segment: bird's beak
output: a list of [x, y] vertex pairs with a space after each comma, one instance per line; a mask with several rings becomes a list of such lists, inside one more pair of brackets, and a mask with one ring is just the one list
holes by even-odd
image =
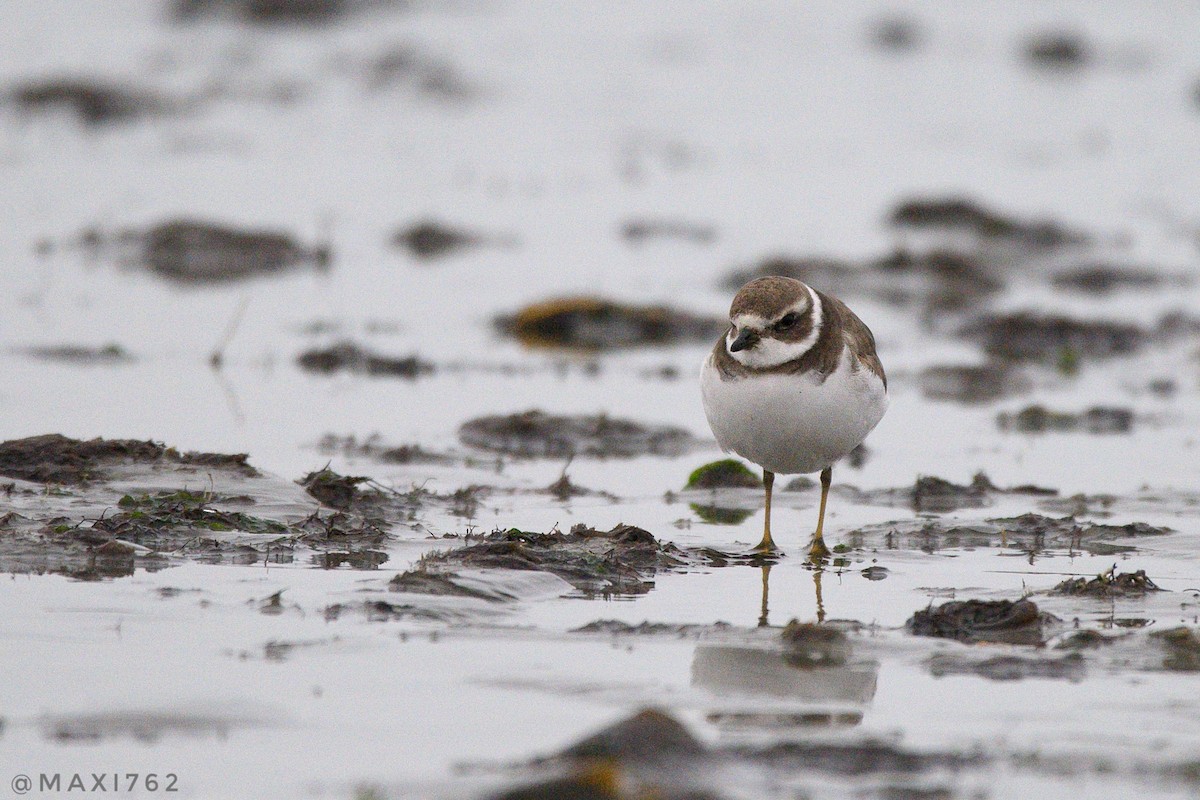
[[734, 340], [729, 346], [729, 352], [736, 352], [747, 349], [753, 348], [759, 338], [759, 334], [750, 329], [744, 327], [738, 333]]

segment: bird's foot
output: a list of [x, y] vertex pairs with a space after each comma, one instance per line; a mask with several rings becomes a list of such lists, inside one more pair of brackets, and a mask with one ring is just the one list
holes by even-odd
[[813, 540], [809, 553], [809, 560], [814, 563], [818, 563], [826, 559], [831, 555], [831, 551], [825, 544], [823, 538], [818, 537]]

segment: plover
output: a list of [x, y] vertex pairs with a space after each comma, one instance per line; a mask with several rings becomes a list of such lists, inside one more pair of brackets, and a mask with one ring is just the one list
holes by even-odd
[[750, 281], [738, 291], [729, 310], [730, 328], [718, 341], [702, 368], [701, 385], [705, 414], [720, 447], [762, 466], [765, 491], [765, 518], [763, 538], [754, 551], [768, 554], [776, 551], [770, 528], [772, 489], [775, 475], [820, 472], [821, 494], [818, 520], [809, 555], [816, 559], [830, 554], [823, 540], [823, 523], [833, 464], [859, 445], [880, 421], [887, 407], [887, 380], [870, 330], [844, 303], [795, 279], [771, 276]]

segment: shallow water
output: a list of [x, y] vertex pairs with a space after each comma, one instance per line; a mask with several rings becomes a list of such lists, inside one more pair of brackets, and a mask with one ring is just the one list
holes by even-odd
[[[926, 399], [919, 376], [926, 366], [982, 363], [981, 349], [951, 332], [978, 311], [1034, 310], [1153, 326], [1164, 313], [1200, 309], [1200, 199], [1197, 10], [1187, 3], [1015, 3], [1001, 10], [950, 3], [582, 4], [435, 2], [373, 7], [324, 27], [257, 27], [220, 18], [172, 24], [160, 2], [60, 2], [5, 6], [0, 85], [62, 74], [113, 78], [172, 100], [169, 114], [90, 127], [67, 116], [0, 108], [0, 171], [14, 198], [0, 231], [1, 439], [56, 432], [77, 438], [151, 438], [185, 450], [244, 453], [269, 476], [252, 489], [264, 516], [302, 518], [318, 506], [290, 482], [324, 465], [404, 491], [493, 487], [470, 517], [432, 501], [392, 532], [380, 570], [316, 569], [306, 549], [289, 563], [203, 564], [181, 556], [164, 569], [96, 583], [18, 571], [0, 583], [0, 775], [107, 771], [177, 773], [180, 795], [196, 797], [355, 797], [484, 796], [534, 775], [519, 766], [649, 704], [669, 709], [707, 744], [886, 741], [905, 751], [983, 755], [967, 768], [900, 775], [787, 769], [751, 761], [714, 766], [710, 784], [725, 797], [873, 797], [908, 788], [935, 797], [1192, 796], [1200, 748], [1194, 673], [1165, 671], [1150, 632], [1200, 624], [1199, 364], [1194, 330], [1113, 359], [1083, 359], [1078, 372], [1028, 366], [1030, 391], [976, 406]], [[584, 293], [720, 316], [729, 301], [723, 278], [774, 253], [865, 260], [923, 239], [888, 227], [884, 218], [902, 198], [962, 194], [1019, 219], [1051, 218], [1092, 238], [1082, 250], [1017, 260], [999, 292], [949, 315], [871, 295], [846, 298], [876, 334], [892, 400], [861, 468], [837, 467], [827, 527], [831, 544], [854, 542], [853, 530], [917, 517], [909, 506], [845, 490], [908, 487], [922, 474], [964, 483], [982, 469], [998, 487], [1032, 484], [1092, 496], [1079, 520], [1170, 526], [1172, 534], [1119, 541], [1104, 555], [1014, 541], [888, 548], [878, 529], [818, 575], [801, 558], [817, 514], [814, 490], [777, 493], [773, 529], [787, 556], [770, 570], [765, 619], [762, 569], [744, 564], [657, 574], [652, 592], [634, 598], [586, 599], [560, 579], [537, 573], [483, 573], [473, 579], [517, 597], [510, 602], [392, 594], [386, 583], [452, 534], [634, 524], [682, 547], [733, 551], [758, 541], [763, 521], [754, 490], [722, 495], [721, 503], [753, 512], [737, 525], [707, 525], [691, 506], [713, 498], [680, 491], [691, 469], [716, 457], [695, 384], [703, 343], [583, 355], [527, 349], [496, 334], [491, 319], [548, 297]], [[178, 288], [129, 264], [109, 238], [180, 215], [289, 231], [305, 244], [329, 243], [331, 267], [212, 287]], [[468, 418], [534, 409], [681, 425], [703, 441], [680, 458], [516, 460], [465, 451], [456, 432]], [[1050, 647], [1078, 627], [1129, 638], [1086, 653], [1081, 671], [1004, 681], [958, 671], [994, 655], [1052, 661], [1060, 651], [913, 638], [902, 627], [916, 610], [952, 599], [1017, 599], [1026, 594], [1059, 619]], [[832, 676], [779, 667], [778, 627], [820, 617], [851, 622], [852, 667]], [[296, 356], [346, 338], [392, 356], [419, 355], [437, 370], [413, 381], [301, 372]], [[1133, 410], [1131, 434], [1001, 433], [995, 417], [1036, 403], [1074, 413], [1100, 404]], [[1050, 270], [1095, 261], [1137, 266], [1191, 281], [1094, 297], [1054, 288]], [[170, 475], [66, 496], [0, 496], [0, 512], [93, 517], [131, 488], [178, 490]], [[395, 230], [427, 216], [485, 233], [493, 243], [427, 262], [389, 244]], [[401, 46], [451, 68], [472, 91], [447, 98], [404, 76], [388, 89], [371, 88], [371, 62]], [[1045, 595], [1065, 577], [1094, 577], [1116, 563], [1121, 573], [1142, 570], [1167, 592], [1113, 601]], [[1040, 29], [1080, 31], [1093, 56], [1077, 70], [1041, 71], [1022, 62], [1024, 37]], [[386, 464], [319, 448], [322, 437], [378, 435], [389, 445], [414, 444], [451, 457], [442, 463]], [[628, 219], [677, 220], [715, 228], [711, 243], [669, 238], [632, 246], [619, 233]], [[958, 522], [1074, 508], [1028, 495], [994, 495], [989, 506], [948, 513]], [[90, 365], [33, 358], [30, 347], [114, 343], [132, 361]], [[870, 26], [889, 15], [912, 20], [919, 35], [911, 52], [873, 48]], [[657, 635], [573, 633], [599, 619], [701, 626]], [[567, 471], [573, 484], [606, 493], [560, 501], [542, 491]], [[382, 621], [359, 608], [378, 598], [425, 612]], [[778, 687], [737, 684], [742, 671]], [[223, 368], [207, 364], [223, 342]], [[80, 244], [93, 228], [106, 243]]]

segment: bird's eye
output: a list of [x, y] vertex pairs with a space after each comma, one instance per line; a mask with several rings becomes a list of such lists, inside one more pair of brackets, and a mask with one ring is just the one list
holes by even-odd
[[776, 324], [777, 329], [786, 329], [792, 327], [797, 321], [798, 317], [796, 313], [790, 312], [782, 317]]

